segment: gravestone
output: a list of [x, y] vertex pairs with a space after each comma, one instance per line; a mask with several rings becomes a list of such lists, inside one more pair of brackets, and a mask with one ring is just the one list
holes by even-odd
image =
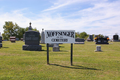
[[2, 37], [0, 32], [0, 49], [2, 46]]
[[0, 43], [2, 43], [2, 36], [0, 36]]
[[120, 40], [119, 41], [119, 37], [116, 33], [114, 36], [113, 34], [113, 42], [119, 42]]
[[44, 29], [42, 29], [41, 36], [41, 44], [45, 44], [45, 36]]
[[105, 38], [110, 38], [107, 36], [105, 36]]
[[110, 44], [108, 42], [109, 38], [96, 38], [95, 40], [96, 44]]
[[21, 41], [23, 41], [23, 38], [21, 38]]
[[84, 41], [86, 41], [82, 38], [76, 38], [75, 40], [75, 44], [84, 44]]
[[16, 38], [16, 41], [19, 41], [19, 38]]
[[60, 51], [59, 48], [59, 44], [57, 43], [56, 42], [53, 46], [53, 51]]
[[93, 35], [89, 35], [89, 38], [88, 36], [87, 41], [93, 41]]
[[25, 34], [23, 34], [23, 40], [25, 43]]
[[14, 36], [10, 36], [10, 40], [11, 42], [15, 42], [16, 41], [16, 37]]
[[99, 46], [96, 46], [96, 48], [95, 52], [101, 52], [101, 46], [97, 45]]
[[33, 31], [31, 25], [31, 24], [30, 22], [29, 30], [25, 32], [25, 36], [24, 34], [25, 40], [25, 45], [23, 45], [23, 50], [27, 50], [40, 51], [42, 50], [42, 46], [38, 44], [40, 43], [39, 39], [40, 41], [40, 35], [39, 37], [40, 33], [36, 31]]
[[94, 35], [94, 42], [96, 42], [96, 39], [100, 36], [98, 35]]

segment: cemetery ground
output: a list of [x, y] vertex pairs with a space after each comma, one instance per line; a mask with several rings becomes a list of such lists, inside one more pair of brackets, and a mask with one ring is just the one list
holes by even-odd
[[51, 64], [47, 65], [47, 51], [46, 44], [41, 44], [42, 46], [42, 51], [26, 51], [22, 50], [22, 46], [24, 45], [24, 42], [20, 41], [16, 41], [16, 43], [12, 43], [9, 41], [4, 41], [2, 42], [3, 46], [4, 47], [0, 48], [0, 80], [110, 80], [108, 79], [115, 80], [120, 80], [120, 42], [109, 42], [108, 46], [107, 44], [105, 44], [101, 45], [101, 50], [104, 52], [97, 52], [93, 51], [96, 50], [96, 46], [95, 42], [85, 42], [85, 44], [73, 44], [73, 66], [70, 65], [70, 44], [60, 44], [60, 51], [58, 52], [53, 52], [52, 48], [50, 46], [49, 51], [49, 57], [50, 63]]

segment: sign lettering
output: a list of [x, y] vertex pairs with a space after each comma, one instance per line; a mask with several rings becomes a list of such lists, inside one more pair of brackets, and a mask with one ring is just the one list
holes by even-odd
[[75, 31], [73, 30], [45, 30], [45, 43], [74, 43], [75, 41]]

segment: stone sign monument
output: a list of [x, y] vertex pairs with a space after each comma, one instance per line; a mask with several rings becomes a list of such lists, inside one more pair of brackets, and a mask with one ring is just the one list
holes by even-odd
[[23, 45], [23, 50], [27, 50], [40, 51], [42, 50], [42, 46], [40, 44], [39, 46], [40, 40], [40, 33], [36, 31], [33, 31], [32, 29], [31, 24], [30, 22], [29, 30], [25, 32], [24, 39], [25, 37], [25, 45]]
[[2, 37], [0, 32], [0, 49], [2, 46]]
[[70, 60], [72, 66], [73, 64], [73, 43], [75, 43], [75, 30], [45, 30], [45, 42], [47, 45], [47, 64], [49, 64], [49, 44], [52, 44], [50, 43], [54, 44], [53, 49], [53, 51], [59, 51], [59, 43], [71, 43], [71, 48], [70, 52], [71, 52], [70, 58], [71, 62]]
[[73, 30], [45, 30], [45, 43], [74, 43], [75, 41], [75, 31]]

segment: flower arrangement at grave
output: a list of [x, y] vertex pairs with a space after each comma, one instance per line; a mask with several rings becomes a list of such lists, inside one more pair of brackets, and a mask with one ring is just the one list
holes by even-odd
[[96, 37], [93, 39], [96, 40], [98, 38]]

